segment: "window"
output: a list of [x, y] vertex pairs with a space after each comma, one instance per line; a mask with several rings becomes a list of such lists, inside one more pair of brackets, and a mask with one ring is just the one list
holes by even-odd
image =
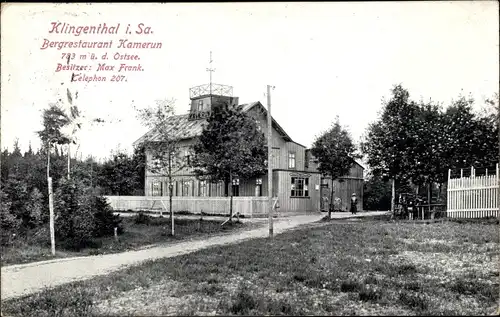
[[193, 189], [194, 191], [193, 185], [193, 181], [191, 180], [183, 180], [182, 183], [182, 196], [193, 196]]
[[257, 178], [256, 181], [256, 196], [262, 196], [262, 178]]
[[308, 184], [308, 179], [310, 178], [296, 177], [291, 177], [291, 196], [294, 197], [309, 197]]
[[207, 196], [207, 183], [204, 179], [203, 181], [200, 181], [199, 196]]
[[203, 111], [203, 107], [204, 105], [203, 100], [199, 100], [198, 105], [198, 111]]
[[162, 182], [154, 181], [152, 184], [152, 196], [161, 196], [162, 194]]
[[232, 190], [233, 196], [239, 196], [239, 179], [233, 179], [232, 184]]
[[289, 152], [288, 161], [289, 162], [288, 167], [291, 169], [295, 169], [295, 153], [291, 152]]
[[185, 159], [185, 163], [188, 167], [190, 164], [190, 152], [187, 148], [184, 152]]
[[258, 131], [261, 131], [262, 127], [261, 129], [261, 124], [260, 120], [255, 119], [256, 126]]

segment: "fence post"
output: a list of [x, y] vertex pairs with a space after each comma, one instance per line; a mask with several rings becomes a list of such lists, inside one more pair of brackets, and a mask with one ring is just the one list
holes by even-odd
[[[497, 186], [496, 201], [498, 210], [497, 211], [498, 215], [497, 216], [500, 220], [500, 180], [499, 167], [499, 163], [496, 163], [496, 170]], [[500, 110], [499, 112], [499, 117], [500, 115]], [[500, 135], [499, 136], [500, 138]]]

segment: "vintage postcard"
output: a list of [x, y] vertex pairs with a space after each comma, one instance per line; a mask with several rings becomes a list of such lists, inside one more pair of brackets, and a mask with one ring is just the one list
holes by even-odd
[[465, 1], [331, 2], [95, 3], [1, 3], [1, 156], [0, 160], [1, 316], [342, 315], [491, 315], [499, 313], [500, 132], [499, 83], [499, 5], [497, 1]]

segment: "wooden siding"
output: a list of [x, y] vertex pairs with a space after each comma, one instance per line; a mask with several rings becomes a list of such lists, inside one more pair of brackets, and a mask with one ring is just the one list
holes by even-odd
[[326, 192], [330, 201], [330, 190], [333, 188], [334, 192], [334, 198], [339, 197], [341, 200], [341, 210], [345, 211], [349, 211], [350, 207], [350, 199], [353, 193], [355, 193], [358, 199], [358, 203], [357, 207], [358, 211], [363, 210], [363, 186], [364, 182], [363, 179], [349, 178], [343, 178], [343, 181], [337, 180], [333, 181], [333, 186], [332, 188], [332, 183], [331, 178], [323, 178], [322, 184], [328, 184], [328, 190], [324, 190], [324, 194]]
[[[192, 139], [189, 139], [187, 140], [183, 140], [179, 142], [179, 148], [178, 155], [179, 159], [182, 164], [187, 164], [187, 158], [185, 158], [185, 152], [186, 150], [190, 151], [196, 140]], [[184, 175], [193, 173], [192, 168], [186, 166], [181, 169], [177, 167], [173, 168], [174, 172], [173, 175]], [[150, 151], [146, 151], [146, 161], [149, 167], [152, 159], [152, 154]], [[146, 170], [146, 176], [157, 176], [162, 174], [160, 173], [153, 173], [148, 167]]]
[[[280, 206], [279, 211], [282, 212], [307, 211], [320, 211], [320, 189], [319, 191], [320, 183], [320, 174], [316, 173], [312, 173], [305, 171], [275, 171], [273, 174], [273, 187], [276, 188]], [[309, 177], [309, 197], [291, 197], [291, 176], [298, 173]]]
[[[305, 170], [305, 147], [302, 146], [294, 142], [286, 142], [277, 130], [273, 127], [272, 136], [272, 156], [271, 165], [273, 169], [288, 169], [288, 156], [289, 152], [294, 152], [296, 155], [295, 170]], [[267, 143], [267, 121], [266, 116], [255, 108], [247, 113], [252, 116], [259, 121], [259, 124], [262, 130], [266, 137], [266, 145]]]
[[[223, 182], [215, 183], [204, 182], [191, 175], [179, 175], [172, 178], [173, 182], [173, 196], [186, 197], [191, 197], [195, 196], [200, 197], [225, 197], [225, 186]], [[268, 185], [267, 180], [267, 175], [262, 175], [262, 176], [249, 179], [239, 179], [239, 196], [255, 196], [258, 194], [257, 187], [261, 187], [260, 194], [260, 196], [267, 196], [267, 189]], [[168, 196], [168, 177], [164, 176], [149, 176], [146, 181], [145, 188], [145, 192], [146, 196], [153, 196], [153, 184], [157, 184], [160, 189], [154, 196]], [[259, 177], [262, 181], [261, 186], [257, 186], [257, 180]], [[203, 188], [203, 184], [205, 184], [205, 188]]]
[[364, 175], [364, 170], [362, 166], [357, 163], [354, 163], [350, 170], [349, 175], [345, 177], [349, 177], [363, 179]]
[[[321, 183], [321, 175], [317, 171], [317, 164], [306, 164], [306, 160], [310, 160], [308, 155], [306, 158], [306, 150], [304, 146], [290, 141], [273, 128], [272, 141], [272, 156], [270, 164], [273, 169], [273, 197], [279, 197], [280, 212], [299, 211], [320, 211]], [[203, 189], [199, 180], [194, 177], [191, 169], [185, 168], [174, 175], [173, 197], [194, 199], [210, 197], [225, 197], [224, 183], [209, 184]], [[357, 192], [360, 202], [360, 209], [362, 208], [363, 168], [356, 163], [351, 170], [350, 179], [336, 187], [343, 192], [341, 200], [348, 202], [352, 192]], [[265, 198], [268, 194], [267, 175], [263, 175], [260, 194], [257, 190], [256, 178], [248, 179], [240, 179], [239, 192], [239, 197], [254, 197], [259, 194]], [[303, 198], [291, 197], [291, 173], [309, 174], [309, 197]], [[167, 176], [146, 172], [145, 195], [149, 196], [153, 195], [153, 182], [162, 183], [159, 195], [168, 196]], [[267, 136], [267, 122], [265, 114], [254, 108], [247, 113], [257, 119], [263, 133]], [[194, 143], [194, 139], [181, 141], [181, 154], [185, 153], [183, 149], [191, 147]], [[295, 153], [295, 169], [289, 170], [289, 152]], [[150, 154], [146, 159], [150, 161]]]

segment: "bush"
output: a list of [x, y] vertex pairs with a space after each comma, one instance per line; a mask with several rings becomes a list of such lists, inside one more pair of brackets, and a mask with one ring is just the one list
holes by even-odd
[[16, 174], [10, 176], [5, 184], [2, 189], [5, 194], [1, 201], [8, 201], [10, 205], [9, 209], [11, 214], [16, 218], [22, 221], [21, 225], [29, 224], [29, 212], [26, 207], [26, 202], [29, 201], [29, 194], [26, 183]]
[[39, 188], [35, 188], [31, 191], [28, 202], [26, 203], [26, 207], [29, 217], [29, 221], [28, 225], [32, 228], [39, 226], [42, 222], [43, 218], [42, 217], [44, 208], [43, 207], [43, 197], [42, 193], [37, 189]]
[[118, 235], [124, 232], [121, 222], [122, 221], [119, 216], [114, 214], [112, 209], [109, 204], [103, 196], [91, 196], [91, 209], [94, 210], [94, 221], [95, 219], [94, 237], [99, 237], [106, 236], [114, 234], [114, 228], [117, 227], [118, 229]]
[[79, 249], [91, 245], [92, 238], [114, 234], [114, 227], [118, 227], [120, 232], [124, 232], [119, 217], [114, 215], [109, 205], [104, 197], [95, 195], [89, 188], [85, 188], [84, 184], [77, 180], [73, 179], [62, 179], [54, 195], [54, 206], [56, 231], [57, 239], [62, 242], [65, 247], [72, 249]]
[[11, 208], [11, 203], [8, 201], [6, 193], [0, 190], [0, 213], [1, 235], [1, 239], [2, 245], [7, 245], [11, 244], [18, 230], [21, 225], [21, 220], [16, 217], [15, 215], [10, 212]]
[[134, 218], [134, 223], [137, 224], [144, 224], [149, 225], [150, 221], [151, 221], [151, 217], [145, 214], [144, 212], [140, 211]]
[[62, 241], [64, 246], [73, 249], [79, 249], [92, 238], [92, 234], [95, 227], [94, 218], [92, 212], [84, 202], [86, 197], [83, 191], [82, 184], [76, 180], [72, 179], [61, 179], [59, 185], [54, 194], [55, 233], [57, 241]]

